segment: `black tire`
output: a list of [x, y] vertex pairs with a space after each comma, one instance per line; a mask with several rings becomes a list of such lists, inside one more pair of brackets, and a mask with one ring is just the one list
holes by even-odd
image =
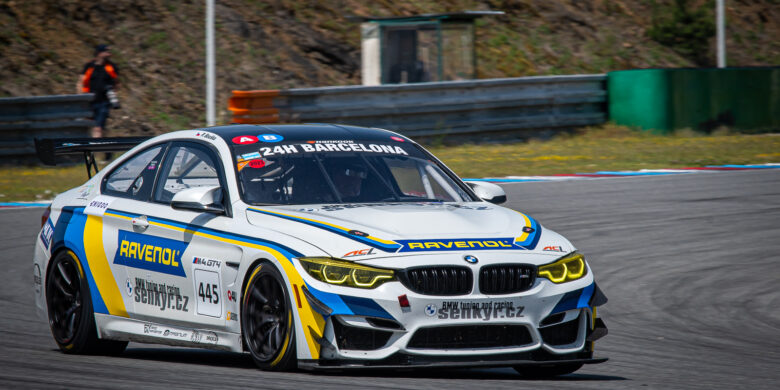
[[74, 253], [66, 250], [58, 253], [51, 261], [46, 279], [46, 297], [50, 328], [55, 341], [63, 353], [70, 354], [88, 354], [117, 355], [122, 353], [129, 342], [124, 341], [106, 340], [98, 339], [94, 315], [89, 288], [82, 265]]
[[269, 263], [262, 263], [252, 270], [245, 286], [242, 301], [241, 319], [243, 340], [255, 363], [260, 369], [272, 371], [281, 371], [293, 369], [297, 364], [293, 315], [289, 294], [282, 277], [278, 270]]
[[564, 364], [559, 364], [535, 366], [517, 366], [513, 368], [525, 378], [539, 379], [548, 378], [573, 373], [582, 367], [584, 363], [568, 363]]

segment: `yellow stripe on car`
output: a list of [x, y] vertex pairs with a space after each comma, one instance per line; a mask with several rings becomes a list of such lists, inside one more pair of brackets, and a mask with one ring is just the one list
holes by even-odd
[[[273, 248], [253, 243], [226, 238], [203, 232], [180, 227], [155, 221], [149, 221], [149, 224], [165, 228], [179, 231], [201, 237], [231, 244], [263, 250], [271, 254], [278, 262], [282, 267], [291, 284], [305, 285], [304, 281], [292, 264], [289, 259]], [[321, 315], [312, 309], [305, 297], [302, 299], [303, 307], [297, 310], [298, 314], [311, 355], [313, 359], [319, 359], [320, 344], [305, 330], [309, 328], [315, 329], [316, 337], [322, 337], [325, 326], [325, 320]]]
[[84, 229], [84, 249], [91, 273], [98, 288], [100, 296], [102, 297], [108, 311], [112, 315], [124, 317], [128, 317], [122, 294], [111, 270], [105, 251], [103, 244], [103, 225], [101, 217], [88, 214]]

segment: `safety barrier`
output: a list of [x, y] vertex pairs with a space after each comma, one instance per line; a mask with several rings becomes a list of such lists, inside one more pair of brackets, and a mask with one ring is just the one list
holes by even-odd
[[551, 76], [368, 86], [345, 86], [283, 90], [235, 91], [229, 101], [229, 108], [233, 114], [233, 122], [248, 124], [281, 123], [337, 123], [376, 127], [398, 131], [406, 135], [420, 137], [453, 134], [484, 134], [494, 132], [514, 132], [535, 129], [568, 128], [602, 123], [606, 121], [606, 74], [591, 75]]
[[58, 137], [84, 137], [89, 135], [89, 130], [95, 123], [89, 118], [92, 114], [89, 104], [92, 99], [93, 94], [79, 94], [77, 95], [60, 95], [24, 97], [0, 98], [0, 158], [4, 159], [23, 158], [35, 155], [33, 138]]

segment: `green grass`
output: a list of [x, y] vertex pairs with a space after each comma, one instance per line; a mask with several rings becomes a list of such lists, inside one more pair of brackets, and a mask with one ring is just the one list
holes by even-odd
[[[606, 125], [587, 129], [576, 135], [560, 135], [550, 140], [494, 144], [470, 144], [458, 146], [433, 146], [428, 149], [462, 177], [497, 177], [515, 175], [540, 175], [595, 172], [601, 170], [636, 170], [644, 168], [677, 168], [694, 166], [780, 162], [780, 135], [764, 134], [757, 135], [733, 134], [723, 131], [710, 135], [703, 135], [689, 131], [683, 131], [671, 136], [664, 136], [642, 133], [620, 126]], [[47, 200], [66, 190], [83, 184], [87, 179], [83, 164], [66, 167], [30, 167], [0, 166], [0, 202]]]
[[83, 164], [66, 167], [24, 167], [0, 166], [0, 202], [27, 201], [50, 200], [59, 193], [82, 184], [87, 181], [86, 169]]
[[534, 140], [524, 143], [517, 143], [464, 145], [455, 147], [437, 146], [428, 149], [462, 177], [496, 177], [514, 175], [540, 175], [595, 172], [601, 170], [637, 170], [645, 168], [675, 168], [710, 165], [780, 162], [780, 136], [768, 134], [755, 135], [719, 133], [712, 135], [704, 135], [688, 131], [683, 131], [671, 136], [664, 136], [638, 132], [622, 126], [607, 125], [599, 127], [586, 129], [578, 135], [561, 135], [546, 141]]

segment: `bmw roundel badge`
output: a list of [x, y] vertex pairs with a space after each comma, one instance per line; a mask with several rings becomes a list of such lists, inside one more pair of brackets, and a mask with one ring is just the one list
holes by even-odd
[[463, 256], [465, 261], [471, 264], [475, 264], [478, 263], [478, 259], [474, 256], [470, 255]]

